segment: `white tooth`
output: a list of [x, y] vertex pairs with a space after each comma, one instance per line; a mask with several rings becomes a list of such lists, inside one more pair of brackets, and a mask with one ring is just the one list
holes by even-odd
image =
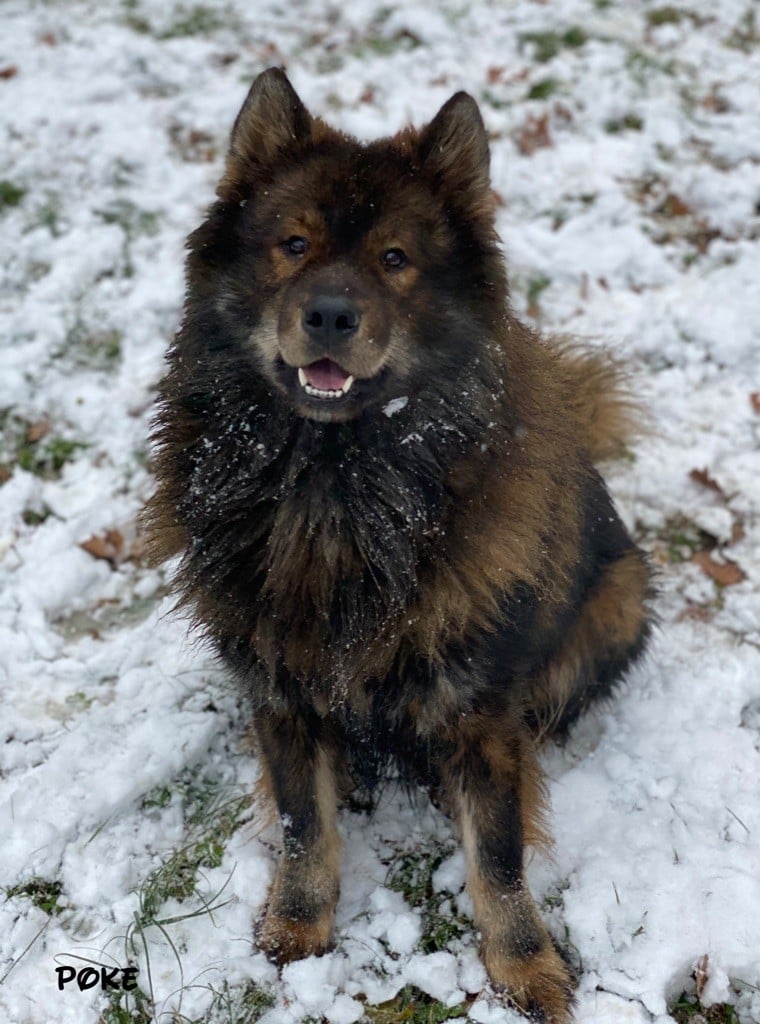
[[344, 383], [341, 390], [344, 395], [348, 393], [353, 384], [355, 379], [354, 376], [349, 376]]
[[302, 387], [307, 388], [307, 379], [303, 368], [299, 367], [298, 370], [298, 378], [299, 382]]

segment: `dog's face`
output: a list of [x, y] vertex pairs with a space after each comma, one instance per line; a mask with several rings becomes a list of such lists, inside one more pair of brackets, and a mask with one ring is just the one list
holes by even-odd
[[407, 130], [390, 139], [364, 145], [311, 118], [282, 72], [271, 70], [257, 78], [236, 121], [216, 211], [193, 239], [217, 311], [264, 377], [300, 415], [319, 420], [347, 420], [443, 380], [450, 381], [474, 360], [488, 357], [483, 348], [504, 293], [503, 271], [494, 233], [486, 135], [476, 104], [465, 94], [456, 94], [423, 131]]

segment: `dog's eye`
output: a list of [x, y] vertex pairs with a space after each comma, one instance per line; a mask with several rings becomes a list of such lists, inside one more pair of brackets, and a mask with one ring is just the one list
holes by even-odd
[[382, 262], [386, 268], [393, 269], [399, 269], [407, 265], [408, 261], [406, 254], [400, 248], [393, 248], [386, 251], [382, 256]]
[[304, 255], [308, 248], [308, 240], [300, 236], [293, 236], [283, 243], [284, 250], [289, 254], [295, 256], [300, 256]]

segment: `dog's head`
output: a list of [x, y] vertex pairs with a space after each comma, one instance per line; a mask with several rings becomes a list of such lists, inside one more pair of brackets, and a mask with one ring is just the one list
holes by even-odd
[[219, 200], [204, 225], [191, 237], [190, 272], [195, 294], [211, 303], [232, 343], [242, 348], [268, 382], [300, 415], [319, 420], [347, 420], [445, 380], [448, 386], [476, 362], [486, 360], [495, 322], [505, 314], [506, 282], [494, 230], [487, 136], [477, 107], [467, 93], [456, 93], [426, 127], [365, 145], [311, 117], [282, 71], [271, 69], [257, 77], [234, 124], [224, 175], [218, 189]]

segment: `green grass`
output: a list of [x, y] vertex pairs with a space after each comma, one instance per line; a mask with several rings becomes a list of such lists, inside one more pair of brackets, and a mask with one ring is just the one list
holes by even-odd
[[26, 189], [16, 186], [12, 182], [5, 180], [0, 180], [0, 212], [5, 209], [17, 206], [21, 201], [26, 193]]
[[401, 30], [392, 36], [370, 35], [364, 38], [353, 51], [355, 56], [375, 55], [380, 56], [389, 56], [400, 51], [407, 51], [415, 49], [422, 45], [422, 40], [415, 34], [408, 30]]
[[157, 232], [159, 216], [156, 212], [143, 209], [132, 202], [124, 199], [116, 199], [107, 206], [93, 212], [107, 224], [116, 224], [122, 228], [129, 239], [142, 235], [154, 236]]
[[574, 26], [561, 33], [552, 31], [523, 33], [518, 37], [521, 45], [528, 44], [532, 46], [535, 60], [540, 63], [546, 63], [554, 57], [564, 48], [577, 48], [583, 46], [588, 40], [587, 34], [580, 26]]
[[25, 509], [22, 513], [22, 519], [25, 524], [32, 527], [38, 526], [44, 523], [52, 514], [51, 510], [45, 505], [41, 510], [30, 508]]
[[560, 84], [557, 79], [550, 77], [546, 77], [535, 82], [528, 91], [527, 98], [530, 99], [542, 100], [547, 98], [559, 90]]
[[644, 124], [643, 119], [638, 115], [631, 113], [619, 118], [608, 119], [604, 124], [604, 130], [609, 134], [618, 134], [625, 131], [642, 131]]
[[677, 24], [690, 15], [683, 8], [672, 6], [664, 6], [647, 11], [646, 18], [647, 24], [652, 27], [655, 27], [666, 24]]
[[669, 1013], [678, 1024], [739, 1024], [739, 1019], [733, 1006], [727, 1003], [715, 1004], [707, 1009], [703, 1007], [696, 996], [690, 996], [684, 991], [669, 1009]]
[[144, 928], [157, 923], [169, 923], [159, 921], [159, 913], [163, 905], [170, 899], [181, 901], [197, 898], [207, 911], [209, 904], [208, 897], [199, 889], [200, 877], [202, 870], [220, 867], [223, 860], [226, 842], [242, 823], [243, 816], [250, 805], [250, 796], [244, 795], [231, 798], [209, 812], [205, 820], [191, 816], [188, 843], [168, 856], [144, 881], [139, 890], [139, 925]]
[[[220, 867], [222, 863], [227, 842], [243, 823], [251, 804], [250, 797], [205, 774], [203, 765], [183, 771], [177, 778], [152, 790], [143, 797], [141, 808], [147, 812], [160, 810], [176, 799], [182, 802], [186, 841], [183, 846], [168, 853], [161, 862], [143, 881], [137, 890], [138, 908], [124, 938], [125, 959], [144, 958], [147, 987], [151, 994], [150, 955], [152, 942], [162, 938], [171, 949], [181, 970], [183, 958], [172, 937], [172, 927], [180, 922], [213, 913], [228, 902], [223, 898], [226, 882], [215, 892], [209, 892], [203, 878], [203, 871]], [[209, 989], [213, 992], [212, 1008], [193, 1024], [246, 1024], [257, 1020], [274, 1003], [271, 996], [250, 982], [238, 988]], [[115, 993], [102, 1024], [146, 1024], [154, 1019], [150, 1012], [152, 997], [139, 990]], [[161, 913], [170, 899], [186, 904], [181, 912]]]
[[401, 893], [408, 904], [421, 912], [422, 932], [419, 947], [422, 952], [431, 953], [447, 949], [450, 943], [459, 938], [472, 928], [471, 923], [454, 911], [451, 902], [452, 893], [435, 892], [433, 885], [433, 875], [444, 861], [455, 851], [455, 845], [429, 839], [421, 848], [410, 851], [400, 851], [389, 868], [385, 884], [392, 890]]
[[239, 987], [231, 987], [225, 982], [220, 990], [215, 990], [212, 1005], [204, 1016], [203, 1021], [212, 1021], [216, 1024], [254, 1024], [269, 1009], [275, 1005], [275, 997], [269, 992], [261, 988], [252, 980]]
[[80, 713], [88, 710], [94, 704], [94, 698], [88, 696], [82, 691], [78, 691], [73, 694], [71, 694], [65, 698], [65, 704], [76, 713]]
[[694, 553], [701, 550], [710, 545], [711, 538], [684, 516], [677, 516], [667, 519], [659, 534], [660, 539], [664, 542], [669, 560], [674, 563], [689, 561]]
[[632, 78], [643, 91], [651, 90], [654, 76], [658, 74], [673, 76], [676, 70], [676, 64], [672, 59], [666, 60], [661, 60], [642, 50], [636, 49], [631, 49], [626, 58], [625, 65]]
[[202, 5], [188, 8], [179, 8], [169, 25], [158, 34], [158, 38], [162, 40], [195, 36], [206, 36], [215, 32], [229, 24], [228, 20], [222, 17], [220, 13], [213, 8]]
[[752, 53], [760, 44], [760, 28], [755, 7], [751, 5], [745, 11], [738, 23], [731, 32], [725, 41], [726, 45], [746, 53]]
[[24, 444], [18, 453], [17, 462], [19, 467], [37, 476], [48, 478], [57, 478], [66, 464], [73, 461], [77, 452], [89, 447], [84, 443], [60, 437], [50, 437], [41, 442]]
[[36, 224], [46, 228], [54, 238], [60, 237], [63, 230], [61, 226], [60, 201], [56, 196], [51, 196], [36, 210]]
[[6, 898], [19, 897], [28, 899], [38, 908], [51, 916], [55, 916], [60, 913], [59, 899], [62, 892], [62, 884], [58, 881], [51, 881], [38, 876], [35, 876], [25, 882], [5, 889]]
[[[18, 416], [6, 415], [0, 424], [2, 435], [0, 442], [0, 469], [4, 478], [10, 477], [14, 469], [19, 468], [45, 479], [58, 479], [65, 465], [75, 459], [78, 453], [88, 447], [86, 443], [46, 433], [36, 439], [30, 422]], [[31, 512], [27, 522], [31, 525], [35, 525], [34, 516]]]
[[121, 356], [123, 335], [118, 328], [93, 329], [81, 320], [77, 320], [67, 333], [62, 346], [55, 354], [57, 358], [68, 356], [76, 366], [97, 370], [108, 370], [113, 368]]
[[209, 900], [199, 889], [200, 877], [203, 870], [219, 867], [223, 860], [226, 843], [243, 822], [251, 802], [250, 795], [231, 790], [217, 780], [207, 778], [202, 767], [185, 770], [176, 780], [152, 790], [141, 799], [143, 810], [161, 809], [177, 798], [182, 803], [187, 843], [171, 853], [143, 882], [139, 890], [138, 927], [143, 928], [158, 922], [161, 908], [169, 899], [188, 900], [195, 897], [207, 911]]
[[448, 1007], [409, 984], [392, 1000], [382, 1004], [365, 1006], [365, 1020], [373, 1024], [438, 1024], [456, 1017], [467, 1016], [467, 1004], [460, 1004], [452, 1007]]
[[98, 1024], [155, 1024], [156, 1017], [151, 1010], [149, 997], [138, 988], [128, 993], [114, 992], [109, 994], [109, 1004], [102, 1013]]
[[551, 283], [551, 279], [544, 275], [538, 275], [529, 279], [527, 287], [527, 308], [529, 315], [535, 318], [538, 314], [539, 299], [541, 295]]

